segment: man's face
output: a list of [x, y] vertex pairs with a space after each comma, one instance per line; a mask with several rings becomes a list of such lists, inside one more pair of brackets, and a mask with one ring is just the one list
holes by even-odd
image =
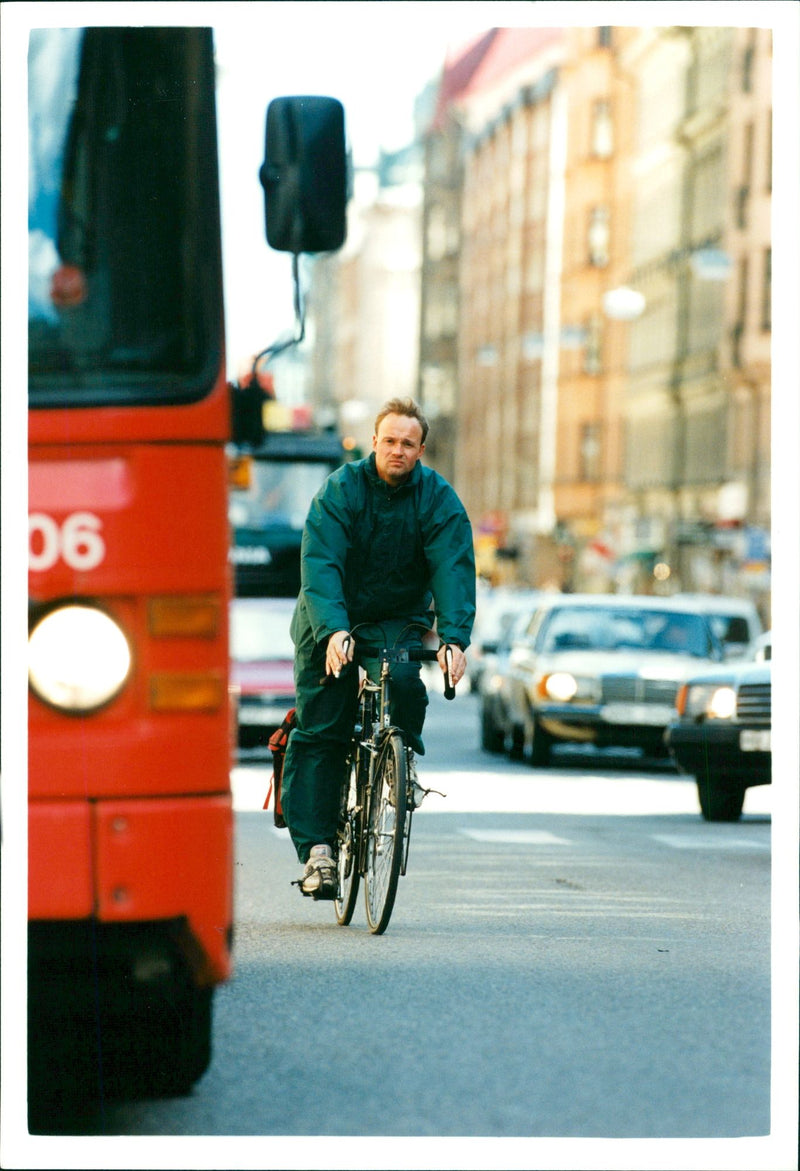
[[389, 414], [382, 419], [377, 433], [373, 438], [373, 449], [376, 455], [376, 467], [380, 478], [393, 487], [400, 485], [408, 478], [424, 450], [421, 425], [417, 419], [401, 415]]

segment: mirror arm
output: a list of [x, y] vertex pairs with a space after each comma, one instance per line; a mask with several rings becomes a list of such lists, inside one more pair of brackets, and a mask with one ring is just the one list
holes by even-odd
[[305, 307], [301, 292], [299, 274], [299, 253], [292, 253], [292, 270], [294, 290], [294, 304], [296, 332], [294, 336], [284, 341], [276, 342], [265, 348], [255, 355], [252, 366], [252, 377], [255, 382], [258, 363], [265, 358], [272, 358], [303, 341], [305, 336]]

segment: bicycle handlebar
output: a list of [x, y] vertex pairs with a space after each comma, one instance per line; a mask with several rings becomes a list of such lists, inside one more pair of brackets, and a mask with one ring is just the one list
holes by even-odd
[[[438, 650], [421, 647], [413, 647], [407, 648], [403, 647], [390, 652], [391, 660], [399, 662], [407, 661], [418, 662], [438, 662]], [[447, 669], [443, 672], [445, 677], [444, 694], [447, 701], [455, 698], [456, 692], [455, 685], [452, 680], [451, 669], [452, 652], [448, 645], [446, 652]], [[341, 673], [337, 672], [333, 675], [326, 675], [320, 680], [320, 684], [327, 684], [338, 678]]]
[[[447, 668], [444, 672], [445, 679], [444, 694], [447, 700], [453, 700], [456, 694], [455, 685], [452, 680], [451, 669], [452, 652], [448, 644], [446, 651]], [[426, 648], [413, 648], [408, 648], [408, 661], [419, 661], [438, 662], [438, 651]]]

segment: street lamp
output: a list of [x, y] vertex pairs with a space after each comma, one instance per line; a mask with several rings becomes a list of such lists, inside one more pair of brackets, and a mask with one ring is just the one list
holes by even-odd
[[605, 293], [602, 299], [603, 309], [607, 317], [616, 321], [631, 322], [639, 318], [644, 311], [646, 303], [644, 295], [638, 291], [626, 286], [620, 286]]

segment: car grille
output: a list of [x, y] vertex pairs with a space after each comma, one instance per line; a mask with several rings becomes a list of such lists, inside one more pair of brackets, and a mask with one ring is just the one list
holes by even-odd
[[666, 704], [674, 704], [679, 684], [671, 680], [642, 678], [634, 676], [607, 676], [602, 679], [602, 698], [604, 703], [617, 702], [628, 702]]
[[739, 689], [737, 700], [737, 717], [740, 721], [748, 723], [769, 726], [771, 722], [771, 683], [762, 683], [742, 684]]

